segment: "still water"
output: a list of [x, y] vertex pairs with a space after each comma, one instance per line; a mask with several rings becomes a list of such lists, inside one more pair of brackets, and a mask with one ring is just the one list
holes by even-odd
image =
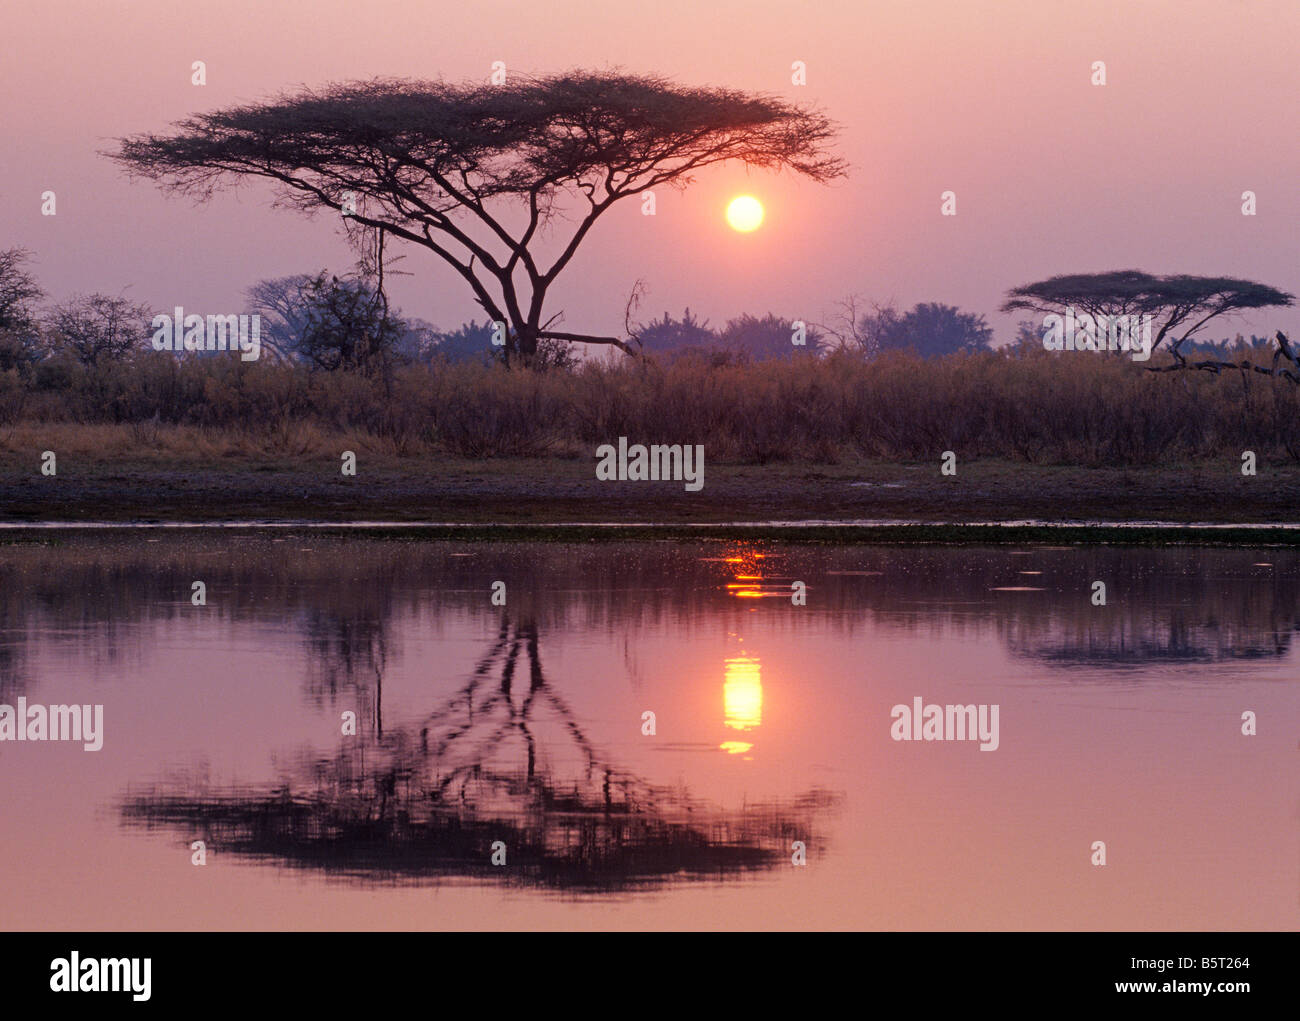
[[[886, 928], [1295, 929], [1300, 918], [1300, 720], [1294, 635], [1300, 620], [1300, 561], [1289, 550], [838, 546], [720, 542], [463, 543], [323, 534], [133, 533], [13, 537], [0, 547], [0, 705], [102, 705], [102, 749], [71, 741], [0, 741], [0, 929]], [[974, 740], [899, 740], [893, 707], [923, 704], [997, 707], [996, 749]], [[1106, 605], [1094, 605], [1094, 581], [1105, 582]]]

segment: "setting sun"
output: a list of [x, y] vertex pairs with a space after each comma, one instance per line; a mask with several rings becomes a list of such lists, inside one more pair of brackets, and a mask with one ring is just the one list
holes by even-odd
[[729, 225], [735, 230], [741, 232], [751, 232], [760, 226], [764, 217], [763, 207], [759, 201], [751, 196], [745, 195], [733, 199], [726, 209], [726, 217]]

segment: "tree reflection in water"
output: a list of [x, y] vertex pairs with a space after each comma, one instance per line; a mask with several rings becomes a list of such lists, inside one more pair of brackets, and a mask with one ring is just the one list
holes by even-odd
[[[204, 839], [212, 850], [333, 874], [357, 882], [426, 882], [449, 877], [490, 878], [509, 884], [595, 893], [629, 891], [671, 881], [744, 875], [789, 865], [795, 840], [817, 850], [816, 818], [833, 807], [837, 797], [818, 788], [790, 801], [749, 804], [741, 811], [726, 811], [694, 799], [686, 789], [657, 786], [601, 760], [569, 706], [544, 675], [536, 623], [503, 621], [493, 644], [462, 689], [416, 725], [387, 730], [377, 727], [343, 741], [333, 758], [299, 761], [287, 782], [266, 787], [213, 790], [193, 778], [126, 797], [121, 808], [127, 825], [183, 830], [187, 840]], [[505, 844], [506, 866], [492, 864], [492, 847], [497, 840]]]

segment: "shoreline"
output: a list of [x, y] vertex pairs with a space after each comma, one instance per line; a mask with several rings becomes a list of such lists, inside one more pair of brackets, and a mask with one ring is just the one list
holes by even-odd
[[1134, 468], [1040, 465], [991, 459], [961, 462], [958, 476], [942, 476], [938, 464], [865, 461], [815, 464], [711, 464], [704, 489], [694, 494], [671, 482], [601, 482], [589, 460], [573, 458], [501, 459], [486, 460], [362, 457], [357, 477], [344, 477], [330, 459], [187, 458], [172, 456], [117, 458], [70, 452], [59, 457], [57, 476], [40, 475], [37, 455], [0, 454], [0, 537], [114, 527], [337, 530], [345, 532], [464, 539], [590, 539], [759, 537], [824, 542], [1021, 542], [1300, 545], [1300, 464], [1260, 464], [1258, 476], [1241, 476], [1238, 463], [1221, 459]]
[[37, 539], [57, 544], [62, 537], [119, 532], [168, 532], [179, 534], [229, 532], [411, 541], [588, 543], [599, 542], [694, 541], [738, 541], [852, 545], [1023, 545], [1027, 544], [1088, 545], [1300, 548], [1300, 525], [1192, 523], [1124, 523], [1116, 522], [1058, 523], [1008, 521], [965, 524], [946, 522], [844, 522], [629, 523], [603, 522], [512, 523], [280, 521], [197, 521], [193, 522], [51, 521], [27, 523], [0, 523], [0, 546], [28, 544]]

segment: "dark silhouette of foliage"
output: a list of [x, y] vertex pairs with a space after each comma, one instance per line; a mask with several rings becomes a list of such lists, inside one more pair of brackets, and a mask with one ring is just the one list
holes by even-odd
[[43, 292], [33, 277], [24, 267], [31, 259], [31, 253], [22, 247], [0, 251], [0, 330], [15, 330], [35, 325], [35, 303], [43, 296]]
[[301, 284], [299, 291], [300, 302], [293, 310], [293, 321], [300, 325], [294, 349], [299, 356], [320, 369], [369, 372], [391, 363], [398, 346], [408, 331], [407, 324], [387, 307], [374, 287], [364, 280], [340, 278], [323, 272]]
[[816, 355], [823, 340], [821, 333], [811, 324], [804, 324], [804, 345], [793, 344], [794, 322], [770, 313], [760, 318], [747, 313], [730, 320], [718, 333], [719, 346], [725, 351], [753, 361], [762, 361], [774, 358]]
[[982, 315], [961, 312], [955, 307], [937, 303], [919, 303], [909, 312], [901, 313], [892, 306], [879, 307], [873, 312], [862, 317], [858, 332], [870, 354], [894, 350], [910, 350], [926, 358], [962, 352], [972, 353], [989, 350], [993, 332]]
[[455, 363], [469, 361], [476, 361], [486, 364], [496, 359], [498, 348], [493, 345], [493, 324], [489, 322], [479, 323], [474, 319], [450, 331], [434, 331], [430, 338], [430, 345], [426, 352], [428, 357]]
[[25, 268], [32, 254], [22, 247], [0, 251], [0, 371], [17, 370], [25, 374], [40, 355], [39, 324], [36, 303], [42, 298], [44, 293], [34, 278]]
[[53, 353], [68, 355], [85, 366], [94, 366], [107, 359], [119, 359], [148, 341], [153, 313], [147, 306], [124, 298], [98, 294], [74, 297], [50, 309], [45, 318], [49, 333], [48, 343]]
[[634, 332], [645, 352], [660, 355], [683, 353], [689, 351], [708, 351], [715, 347], [718, 339], [716, 332], [709, 327], [707, 321], [699, 321], [687, 307], [681, 319], [675, 319], [666, 311], [661, 318], [637, 326]]

